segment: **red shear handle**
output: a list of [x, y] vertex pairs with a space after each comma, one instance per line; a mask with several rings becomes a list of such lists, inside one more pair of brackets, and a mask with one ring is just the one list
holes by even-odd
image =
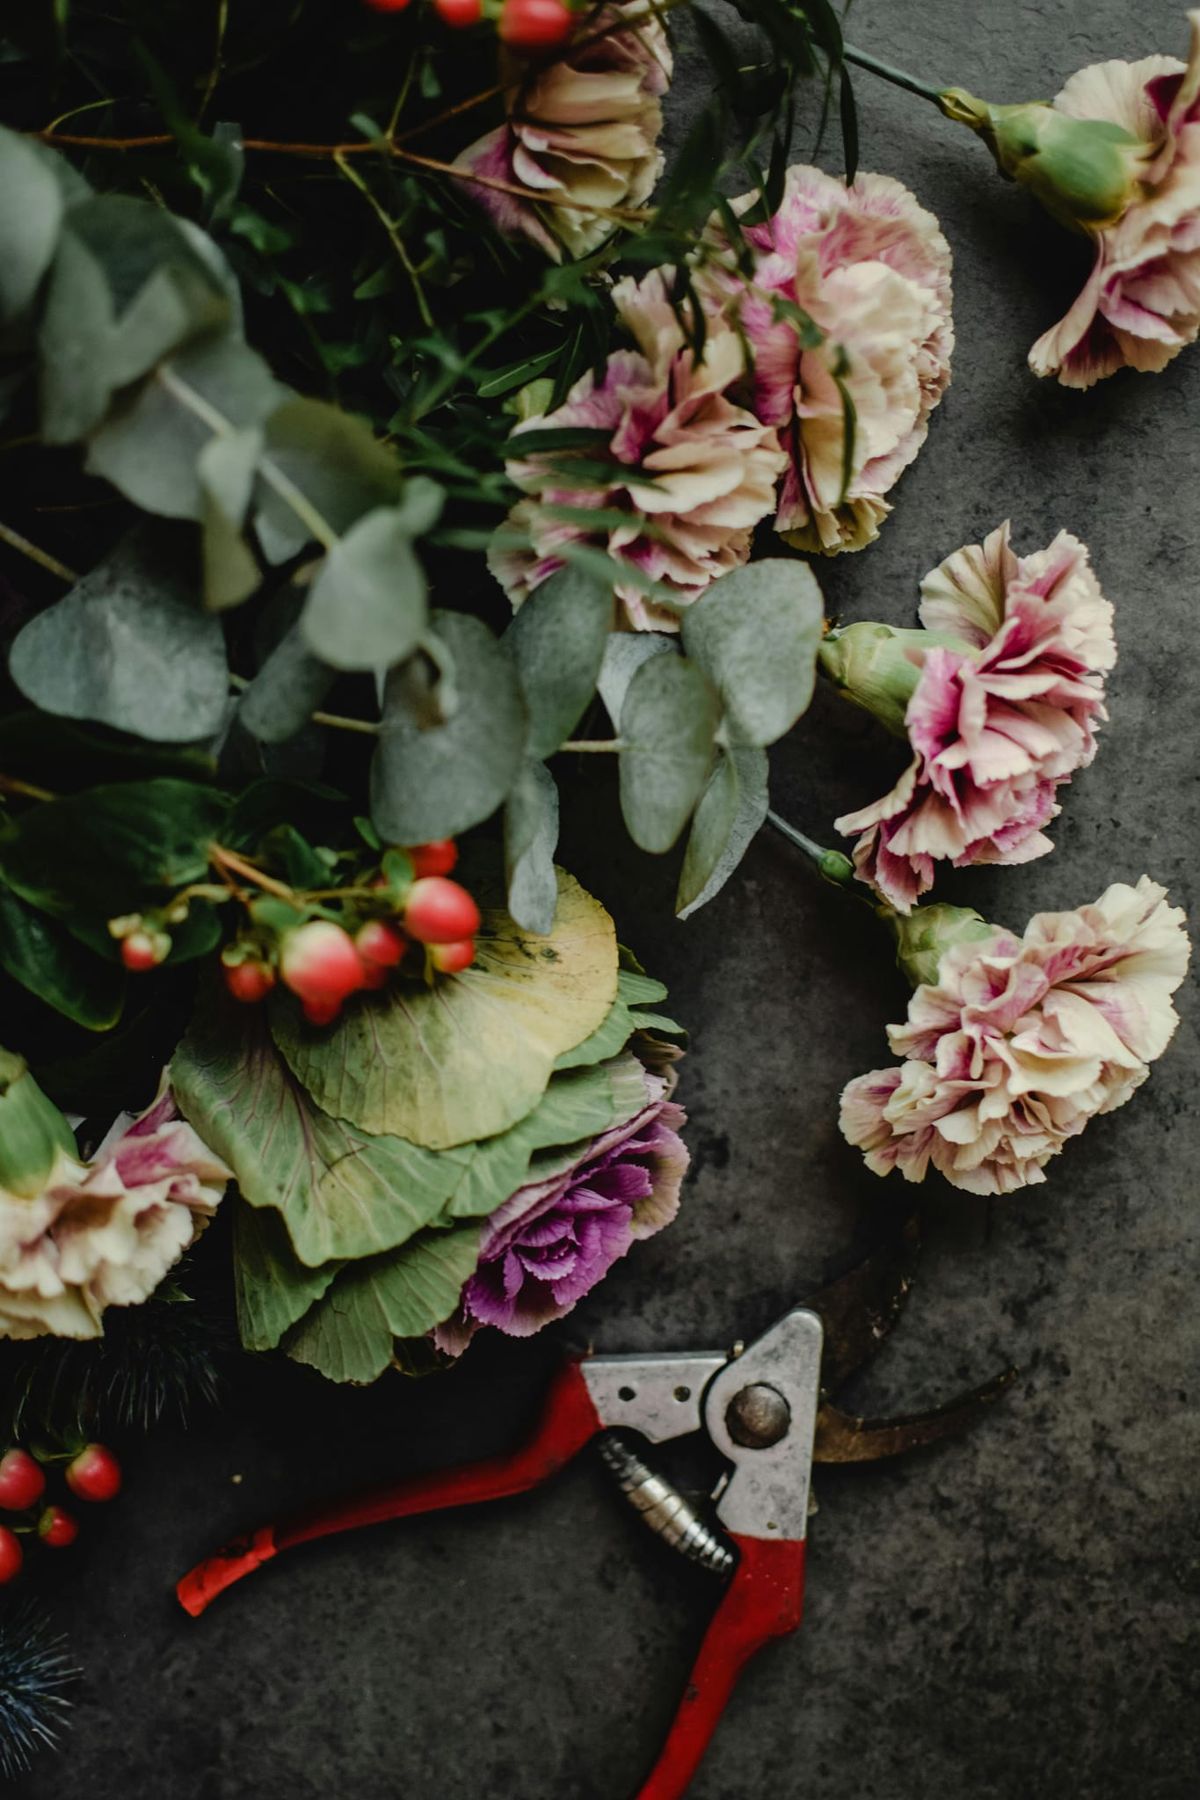
[[740, 1553], [735, 1575], [705, 1635], [687, 1687], [658, 1761], [636, 1800], [680, 1800], [697, 1769], [741, 1671], [752, 1655], [771, 1639], [794, 1631], [801, 1623], [806, 1543], [733, 1536]]
[[281, 1525], [264, 1527], [246, 1538], [237, 1539], [192, 1569], [177, 1583], [176, 1594], [185, 1611], [197, 1617], [219, 1593], [285, 1549], [316, 1538], [392, 1519], [507, 1497], [531, 1489], [558, 1473], [602, 1428], [578, 1363], [570, 1362], [556, 1375], [533, 1437], [517, 1450], [483, 1461], [412, 1478], [373, 1491], [350, 1502], [311, 1510]]

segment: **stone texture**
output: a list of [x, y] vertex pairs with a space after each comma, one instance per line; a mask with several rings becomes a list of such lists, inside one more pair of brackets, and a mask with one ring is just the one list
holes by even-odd
[[[1177, 1040], [1131, 1107], [1092, 1126], [1038, 1189], [996, 1205], [930, 1188], [928, 1249], [906, 1320], [853, 1398], [873, 1411], [921, 1406], [1012, 1361], [1022, 1369], [1014, 1395], [972, 1438], [889, 1468], [819, 1477], [806, 1629], [749, 1670], [692, 1793], [694, 1800], [1019, 1800], [1054, 1792], [1097, 1800], [1190, 1800], [1200, 1789], [1195, 1723], [1200, 1684], [1197, 1362], [1196, 1010], [1187, 991]], [[339, 1393], [291, 1367], [249, 1366], [228, 1410], [183, 1439], [164, 1434], [131, 1458], [126, 1498], [94, 1526], [101, 1540], [79, 1592], [61, 1575], [75, 1650], [88, 1669], [66, 1760], [42, 1759], [25, 1799], [294, 1800], [487, 1794], [501, 1800], [625, 1800], [653, 1758], [714, 1595], [707, 1577], [673, 1560], [617, 1503], [600, 1471], [585, 1461], [544, 1494], [474, 1515], [382, 1528], [294, 1554], [190, 1623], [173, 1607], [173, 1579], [225, 1536], [314, 1497], [507, 1444], [528, 1420], [555, 1350], [546, 1340], [479, 1348], [446, 1380]], [[1088, 396], [1036, 382], [1024, 368], [1027, 345], [1064, 308], [1081, 254], [993, 172], [984, 149], [924, 104], [861, 75], [862, 166], [898, 174], [941, 219], [956, 256], [956, 378], [876, 547], [821, 571], [833, 614], [913, 623], [919, 575], [1009, 514], [1022, 552], [1067, 526], [1086, 540], [1116, 610], [1120, 657], [1099, 758], [1067, 792], [1053, 856], [1022, 870], [983, 872], [938, 887], [1015, 926], [1148, 870], [1191, 907], [1197, 842], [1194, 651], [1200, 536], [1200, 349], [1156, 377], [1119, 376]], [[565, 858], [615, 911], [693, 1033], [685, 1086], [695, 1163], [679, 1224], [630, 1256], [571, 1329], [609, 1349], [719, 1344], [754, 1332], [863, 1245], [907, 1194], [876, 1182], [836, 1135], [836, 1097], [846, 1078], [884, 1059], [883, 1024], [900, 1015], [904, 992], [870, 916], [814, 882], [783, 842], [763, 837], [724, 896], [684, 926], [669, 918], [674, 869], [637, 855], [616, 833], [604, 769], [574, 805]], [[1003, 101], [1049, 93], [1086, 61], [1184, 49], [1182, 8], [1111, 0], [857, 0], [852, 35], [875, 54]], [[882, 790], [878, 758], [894, 755], [870, 721], [824, 697], [773, 759], [774, 804], [812, 834]], [[839, 167], [833, 132], [821, 160]]]

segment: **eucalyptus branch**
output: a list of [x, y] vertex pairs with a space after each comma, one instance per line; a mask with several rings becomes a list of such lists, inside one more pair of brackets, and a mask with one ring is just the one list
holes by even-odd
[[626, 747], [624, 740], [617, 738], [607, 740], [569, 740], [560, 745], [560, 752], [589, 753], [618, 753]]

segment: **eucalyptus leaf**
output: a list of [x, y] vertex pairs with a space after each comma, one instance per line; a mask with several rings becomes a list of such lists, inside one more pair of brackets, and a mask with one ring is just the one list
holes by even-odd
[[644, 663], [656, 655], [677, 654], [678, 643], [675, 637], [655, 632], [615, 632], [608, 637], [597, 681], [597, 687], [614, 727], [618, 727], [629, 683]]
[[514, 661], [529, 718], [528, 754], [539, 760], [552, 755], [571, 734], [593, 694], [613, 621], [612, 589], [582, 570], [566, 567], [543, 581], [519, 608], [502, 641]]
[[311, 1366], [333, 1381], [363, 1383], [375, 1380], [391, 1362], [395, 1338], [420, 1337], [454, 1313], [464, 1284], [475, 1270], [481, 1228], [467, 1223], [448, 1230], [428, 1230], [397, 1251], [341, 1269], [323, 1298], [317, 1301], [282, 1343], [288, 1357]]
[[10, 653], [10, 675], [24, 695], [45, 711], [68, 718], [98, 722], [158, 743], [206, 739], [220, 731], [227, 710], [228, 674], [224, 640], [219, 622], [199, 610], [180, 560], [180, 546], [139, 528], [122, 540], [108, 558], [82, 579], [64, 598], [34, 618], [21, 630]]
[[309, 1027], [287, 997], [272, 998], [271, 1028], [284, 1057], [320, 1108], [369, 1132], [393, 1134], [438, 1150], [505, 1131], [531, 1111], [546, 1090], [557, 1057], [589, 1036], [606, 1017], [617, 991], [616, 937], [608, 913], [562, 870], [558, 871], [558, 903], [552, 935], [532, 940], [500, 906], [486, 909], [476, 941], [476, 962], [459, 976], [440, 979], [431, 990], [400, 983], [387, 993], [351, 1005], [329, 1031]]
[[364, 515], [329, 549], [314, 580], [301, 620], [301, 629], [310, 650], [332, 667], [343, 670], [387, 669], [414, 651], [428, 623], [427, 582], [413, 547], [410, 513], [399, 507], [378, 508]]
[[259, 1352], [273, 1350], [287, 1331], [325, 1294], [342, 1265], [333, 1261], [315, 1269], [305, 1267], [295, 1255], [280, 1216], [269, 1208], [256, 1208], [240, 1200], [234, 1200], [234, 1286], [239, 1335], [245, 1349]]
[[453, 662], [458, 706], [444, 724], [423, 729], [409, 717], [404, 675], [388, 679], [381, 736], [371, 772], [371, 816], [384, 841], [413, 844], [455, 836], [488, 818], [505, 799], [522, 764], [527, 721], [513, 665], [483, 622], [465, 614], [438, 612], [432, 616], [437, 638], [448, 646]]
[[720, 705], [714, 688], [698, 665], [680, 657], [655, 656], [640, 668], [629, 683], [621, 713], [620, 797], [623, 815], [634, 842], [647, 851], [664, 852], [676, 841], [702, 792], [712, 761], [715, 733], [720, 720]]
[[364, 421], [322, 401], [293, 398], [277, 407], [266, 424], [266, 468], [258, 488], [256, 521], [264, 551], [276, 563], [301, 550], [315, 535], [314, 517], [334, 536], [343, 536], [360, 517], [377, 507], [393, 505], [401, 499], [402, 477], [397, 456], [378, 441]]
[[299, 732], [322, 703], [335, 678], [335, 671], [310, 652], [298, 624], [285, 634], [242, 695], [238, 708], [238, 719], [255, 738], [267, 744], [282, 743]]
[[256, 591], [260, 580], [258, 564], [242, 533], [262, 448], [262, 430], [252, 427], [214, 435], [200, 452], [196, 470], [202, 494], [204, 597], [208, 608], [219, 611], [239, 604]]
[[25, 989], [75, 1023], [95, 1032], [107, 1032], [118, 1022], [122, 1010], [126, 981], [123, 969], [114, 962], [107, 962], [76, 941], [58, 923], [42, 914], [0, 884], [0, 967]]
[[558, 839], [560, 798], [553, 777], [542, 762], [527, 761], [521, 770], [506, 803], [504, 824], [508, 911], [517, 923], [536, 935], [547, 936], [553, 927], [557, 895], [557, 882], [553, 858]]
[[0, 242], [5, 247], [0, 263], [0, 320], [12, 320], [29, 305], [52, 259], [64, 208], [62, 191], [46, 158], [18, 133], [0, 129]]
[[676, 914], [683, 920], [708, 902], [729, 879], [764, 821], [768, 807], [769, 766], [766, 751], [751, 747], [722, 750], [694, 814], [676, 896]]
[[732, 743], [762, 747], [776, 741], [793, 725], [810, 704], [815, 678], [815, 662], [823, 625], [823, 599], [809, 566], [794, 559], [774, 558], [749, 563], [714, 582], [683, 614], [681, 629], [684, 651], [708, 675], [725, 705], [727, 732]]
[[190, 345], [162, 365], [141, 385], [120, 396], [88, 444], [87, 469], [107, 479], [140, 508], [167, 517], [203, 520], [206, 500], [200, 465], [201, 454], [215, 436], [259, 427], [280, 401], [282, 391], [263, 360], [235, 334], [221, 334]]

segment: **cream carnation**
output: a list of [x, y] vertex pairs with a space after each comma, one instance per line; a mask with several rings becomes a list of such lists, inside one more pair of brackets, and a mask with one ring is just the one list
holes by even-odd
[[884, 798], [837, 821], [837, 830], [858, 837], [852, 856], [859, 876], [903, 912], [932, 884], [936, 860], [956, 865], [1029, 862], [1054, 847], [1042, 828], [1057, 814], [1056, 789], [1096, 754], [1095, 726], [1106, 717], [1102, 676], [1116, 661], [1111, 605], [1102, 595], [1083, 544], [1064, 531], [1043, 551], [1019, 559], [1011, 550], [1007, 522], [979, 546], [966, 546], [937, 567], [922, 583], [921, 623], [944, 641], [910, 653], [921, 666], [904, 718], [914, 760]]
[[919, 986], [910, 1001], [907, 1024], [889, 1027], [890, 1047], [906, 1059], [900, 1066], [871, 1072], [852, 1081], [842, 1095], [841, 1130], [878, 1175], [897, 1167], [908, 1181], [922, 1181], [931, 1165], [957, 1187], [978, 1194], [1003, 1193], [1044, 1180], [1044, 1165], [1094, 1117], [1128, 1101], [1167, 1045], [1179, 1021], [1170, 998], [1184, 977], [1189, 951], [1183, 912], [1168, 905], [1165, 890], [1144, 875], [1135, 887], [1114, 883], [1097, 902], [1072, 911], [1037, 915], [1021, 937], [998, 928], [980, 941], [959, 943], [942, 954], [936, 983]]
[[194, 1238], [198, 1221], [214, 1213], [232, 1173], [179, 1117], [169, 1091], [164, 1091], [144, 1115], [119, 1119], [89, 1164], [60, 1151], [40, 1190], [29, 1198], [0, 1190], [0, 1336], [27, 1338], [49, 1333], [70, 1338], [93, 1338], [102, 1334], [102, 1314], [107, 1306], [135, 1304], [147, 1298]]
[[585, 256], [613, 232], [615, 223], [602, 209], [640, 206], [650, 195], [664, 164], [659, 142], [662, 125], [661, 101], [672, 73], [672, 58], [663, 26], [636, 0], [631, 5], [609, 7], [587, 17], [579, 47], [546, 64], [534, 65], [508, 91], [508, 122], [468, 147], [456, 160], [459, 168], [537, 193], [538, 201], [479, 185], [474, 195], [502, 232], [529, 237], [557, 262], [565, 249], [573, 256]]
[[[686, 346], [660, 274], [621, 283], [613, 293], [617, 308], [640, 348], [610, 355], [599, 378], [586, 373], [555, 412], [525, 421], [513, 435], [509, 477], [531, 497], [516, 505], [489, 556], [489, 565], [516, 607], [545, 578], [564, 565], [563, 548], [570, 543], [591, 543], [663, 586], [681, 606], [699, 597], [710, 582], [748, 559], [752, 529], [772, 509], [776, 482], [786, 460], [773, 430], [728, 396], [745, 375], [743, 344], [734, 330], [716, 323], [709, 331], [701, 360]], [[588, 426], [606, 432], [608, 441], [584, 453], [590, 465], [599, 457], [611, 464], [612, 480], [576, 486], [571, 481], [571, 455], [518, 457], [522, 431]], [[616, 583], [614, 591], [633, 629], [678, 630], [678, 613], [648, 600], [639, 582]], [[563, 515], [563, 509], [604, 510], [606, 520], [595, 528]]]
[[1192, 11], [1189, 61], [1156, 55], [1137, 62], [1113, 61], [1091, 66], [1071, 77], [1053, 103], [1056, 111], [1070, 119], [1107, 122], [1149, 147], [1130, 201], [1116, 219], [1094, 230], [1096, 257], [1089, 279], [1065, 317], [1033, 344], [1028, 360], [1036, 375], [1055, 375], [1063, 385], [1085, 389], [1125, 365], [1141, 371], [1161, 371], [1200, 331], [1200, 11]]
[[[952, 346], [950, 252], [936, 220], [900, 182], [886, 176], [861, 172], [850, 186], [806, 165], [789, 168], [781, 207], [768, 222], [742, 227], [756, 258], [751, 283], [739, 293], [718, 278], [754, 353], [754, 411], [777, 429], [789, 456], [776, 517], [776, 528], [795, 548], [828, 554], [860, 548], [874, 540], [891, 507], [886, 496], [925, 440], [930, 415], [949, 383]], [[807, 345], [793, 320], [780, 314], [780, 301], [801, 309], [819, 329], [822, 341]], [[756, 197], [750, 194], [733, 205], [744, 211]]]

